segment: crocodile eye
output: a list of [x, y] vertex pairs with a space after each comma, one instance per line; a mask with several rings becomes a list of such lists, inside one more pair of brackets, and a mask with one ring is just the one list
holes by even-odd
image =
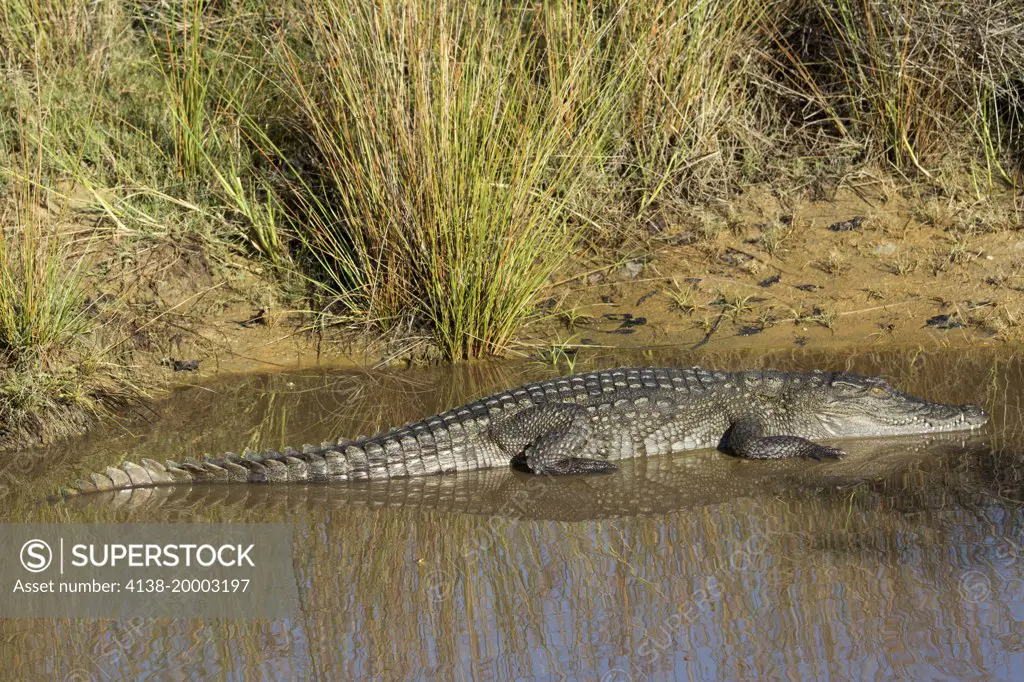
[[888, 391], [885, 387], [879, 386], [873, 386], [870, 390], [871, 394], [877, 397], [885, 397], [889, 395]]

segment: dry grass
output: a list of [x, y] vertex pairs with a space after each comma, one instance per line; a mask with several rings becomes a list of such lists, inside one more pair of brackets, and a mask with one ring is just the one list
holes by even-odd
[[[550, 275], [571, 251], [630, 238], [628, 232], [688, 213], [693, 204], [728, 197], [755, 181], [827, 195], [857, 163], [887, 164], [897, 181], [941, 189], [949, 199], [934, 202], [934, 218], [956, 234], [1009, 229], [1019, 224], [1021, 212], [995, 212], [990, 195], [1020, 188], [1024, 143], [1024, 7], [1014, 0], [972, 0], [963, 3], [899, 0], [652, 0], [579, 3], [566, 0], [522, 6], [419, 0], [218, 3], [208, 0], [71, 3], [48, 0], [11, 0], [0, 6], [0, 165], [33, 180], [31, 203], [51, 194], [79, 197], [78, 215], [105, 222], [119, 239], [188, 234], [207, 244], [224, 244], [272, 266], [269, 285], [303, 282], [294, 305], [375, 333], [428, 335], [444, 357], [457, 360], [500, 352], [516, 334]], [[20, 356], [54, 357], [95, 332], [73, 279], [61, 279], [67, 259], [23, 211], [5, 216], [3, 334]], [[696, 229], [706, 240], [735, 225], [726, 207]], [[789, 228], [778, 225], [761, 233], [761, 246], [770, 254], [780, 250]], [[0, 180], [0, 195], [11, 200], [22, 190], [13, 174]], [[821, 266], [834, 275], [843, 265], [830, 255]], [[946, 263], [971, 258], [951, 247]]]
[[1011, 0], [978, 0], [957, 3], [903, 0], [821, 0], [793, 4], [798, 18], [781, 31], [781, 46], [794, 86], [836, 134], [850, 141], [863, 156], [884, 160], [896, 169], [933, 179], [943, 165], [953, 160], [971, 167], [977, 188], [1019, 182], [1022, 161], [1018, 146], [1024, 123], [1019, 65], [1024, 62], [1024, 7]]
[[566, 205], [578, 194], [582, 166], [593, 162], [611, 118], [611, 101], [630, 69], [598, 79], [593, 70], [603, 68], [597, 51], [610, 26], [591, 16], [558, 56], [549, 54], [563, 37], [564, 23], [580, 17], [540, 14], [533, 22], [506, 18], [488, 8], [426, 2], [385, 4], [382, 10], [366, 4], [312, 6], [302, 16], [301, 31], [315, 51], [304, 59], [293, 47], [283, 47], [285, 78], [325, 180], [311, 197], [307, 183], [290, 186], [306, 226], [298, 234], [319, 267], [319, 281], [345, 314], [389, 326], [409, 317], [427, 326], [444, 355], [457, 360], [502, 349], [532, 308], [532, 298], [573, 242]]

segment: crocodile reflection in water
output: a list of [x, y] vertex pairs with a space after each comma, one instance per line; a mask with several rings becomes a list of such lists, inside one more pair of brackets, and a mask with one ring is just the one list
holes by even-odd
[[797, 494], [804, 489], [819, 495], [841, 490], [845, 496], [851, 486], [882, 481], [925, 467], [940, 471], [946, 462], [960, 461], [987, 450], [986, 439], [972, 433], [904, 437], [885, 440], [867, 439], [849, 444], [850, 457], [822, 466], [809, 467], [793, 459], [751, 463], [708, 451], [677, 456], [626, 461], [615, 476], [578, 477], [567, 479], [530, 475], [504, 468], [487, 469], [456, 476], [433, 476], [359, 482], [343, 486], [311, 484], [234, 486], [211, 484], [165, 486], [111, 491], [67, 500], [76, 507], [98, 505], [159, 518], [200, 509], [217, 509], [239, 519], [252, 509], [261, 519], [321, 514], [357, 507], [480, 514], [505, 519], [576, 521], [657, 515], [750, 497]]

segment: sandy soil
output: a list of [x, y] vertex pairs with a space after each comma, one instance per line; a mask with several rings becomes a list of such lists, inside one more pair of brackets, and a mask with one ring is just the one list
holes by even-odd
[[808, 202], [787, 211], [767, 196], [749, 195], [735, 213], [722, 219], [711, 239], [703, 239], [692, 227], [664, 231], [611, 268], [588, 268], [581, 262], [551, 288], [545, 305], [551, 313], [527, 329], [528, 342], [539, 349], [562, 343], [568, 346], [600, 346], [705, 345], [728, 348], [860, 344], [970, 345], [1021, 340], [1024, 334], [1024, 232], [985, 224], [975, 206], [972, 224], [965, 225], [962, 214], [939, 198], [927, 202], [846, 192], [832, 201]]

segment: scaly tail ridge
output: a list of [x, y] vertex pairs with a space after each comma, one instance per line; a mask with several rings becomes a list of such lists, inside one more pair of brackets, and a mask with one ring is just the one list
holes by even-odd
[[145, 457], [138, 462], [126, 461], [119, 467], [107, 467], [104, 471], [91, 473], [87, 478], [77, 480], [73, 487], [61, 488], [60, 495], [64, 497], [101, 492], [195, 483], [255, 483], [326, 482], [387, 478], [389, 473], [381, 445], [365, 440], [358, 445], [352, 441], [303, 446], [301, 452], [287, 447], [283, 452], [269, 451], [260, 453], [248, 449], [240, 455], [229, 453], [219, 457], [205, 457], [201, 460], [187, 459], [180, 463], [172, 460], [162, 463]]
[[229, 452], [221, 456], [161, 462], [142, 457], [138, 462], [126, 461], [118, 467], [108, 467], [76, 481], [73, 486], [59, 490], [61, 498], [97, 492], [140, 489], [197, 483], [232, 483], [339, 482], [386, 479], [451, 472], [459, 470], [457, 454], [466, 452], [465, 436], [461, 424], [458, 429], [439, 418], [433, 418], [373, 436], [314, 445], [304, 445], [301, 451], [286, 447], [282, 452], [273, 451], [257, 452], [247, 448], [241, 455]]

